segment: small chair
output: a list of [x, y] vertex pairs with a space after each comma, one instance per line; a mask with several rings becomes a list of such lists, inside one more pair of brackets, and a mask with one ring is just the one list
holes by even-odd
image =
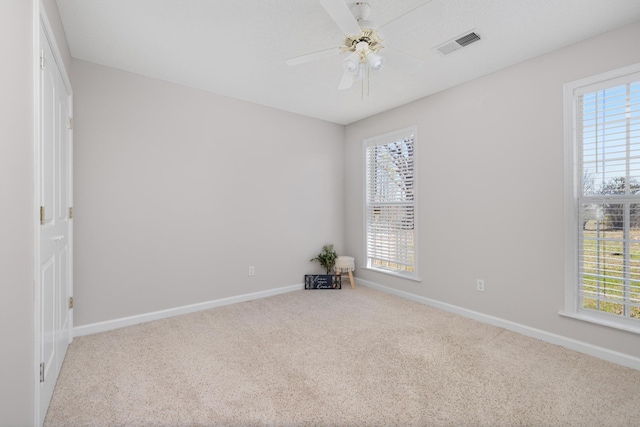
[[355, 284], [353, 274], [352, 272], [355, 270], [355, 262], [353, 257], [345, 256], [338, 256], [335, 263], [335, 270], [337, 274], [348, 272], [349, 276], [350, 282], [352, 289], [355, 289]]

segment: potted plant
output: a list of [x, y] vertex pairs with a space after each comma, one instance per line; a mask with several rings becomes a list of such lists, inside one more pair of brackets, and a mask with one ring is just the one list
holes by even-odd
[[326, 268], [326, 274], [329, 275], [334, 267], [337, 257], [338, 259], [338, 254], [334, 251], [332, 243], [327, 245], [323, 246], [322, 250], [316, 257], [311, 259], [310, 261], [318, 261], [322, 267]]
[[326, 271], [326, 275], [305, 275], [305, 289], [341, 289], [341, 279], [340, 275], [331, 274], [331, 270], [334, 270], [336, 259], [338, 258], [338, 254], [333, 248], [332, 244], [323, 245], [322, 251], [315, 257], [310, 260], [311, 262], [317, 261]]

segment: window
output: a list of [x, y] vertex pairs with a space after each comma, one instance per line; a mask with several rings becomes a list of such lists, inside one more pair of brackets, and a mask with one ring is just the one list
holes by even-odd
[[640, 65], [565, 85], [565, 101], [567, 109], [567, 124], [567, 229], [567, 258], [573, 264], [568, 267], [565, 308], [568, 315], [640, 333]]
[[377, 270], [410, 278], [417, 279], [417, 250], [416, 239], [415, 154], [416, 126], [395, 132], [364, 140], [366, 178], [365, 201], [365, 250], [368, 268]]

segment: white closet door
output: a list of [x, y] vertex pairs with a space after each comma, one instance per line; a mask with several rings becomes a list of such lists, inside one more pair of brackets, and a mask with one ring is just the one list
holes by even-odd
[[42, 59], [40, 69], [40, 103], [39, 174], [40, 221], [39, 238], [39, 250], [40, 274], [37, 293], [39, 303], [38, 312], [40, 375], [38, 419], [40, 426], [44, 420], [71, 336], [69, 297], [71, 290], [71, 219], [70, 215], [71, 175], [71, 161], [70, 97], [54, 58], [52, 51], [44, 30], [41, 26], [40, 41]]

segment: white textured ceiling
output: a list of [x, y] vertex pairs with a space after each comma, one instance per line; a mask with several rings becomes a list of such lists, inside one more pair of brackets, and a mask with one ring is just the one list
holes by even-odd
[[[371, 75], [369, 96], [363, 99], [359, 82], [346, 92], [336, 90], [342, 74], [341, 55], [291, 67], [285, 65], [285, 59], [339, 46], [343, 43], [344, 35], [317, 0], [57, 0], [59, 9], [72, 56], [79, 59], [341, 124], [347, 124], [437, 92], [483, 75], [635, 21], [640, 20], [640, 0], [430, 0], [442, 3], [441, 14], [431, 18], [418, 28], [384, 43], [423, 60], [425, 64], [417, 73], [409, 74], [387, 66]], [[369, 20], [383, 24], [423, 4], [427, 0], [368, 0], [372, 10]], [[483, 40], [444, 57], [432, 48], [436, 46], [471, 30], [481, 34]]]

